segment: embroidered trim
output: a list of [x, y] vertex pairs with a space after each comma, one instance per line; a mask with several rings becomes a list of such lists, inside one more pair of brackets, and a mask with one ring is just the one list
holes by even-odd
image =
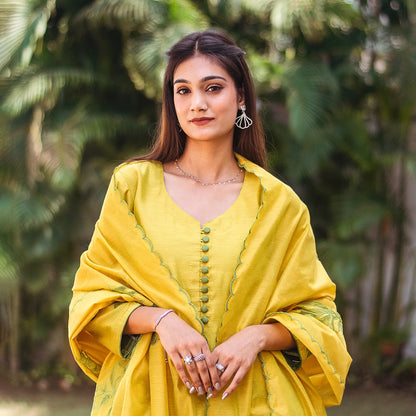
[[116, 174], [124, 167], [128, 165], [137, 164], [143, 162], [138, 161], [125, 163], [121, 165], [115, 169], [113, 174], [114, 186], [114, 190], [119, 194], [120, 200], [127, 208], [128, 214], [132, 216], [135, 222], [137, 228], [141, 231], [142, 235], [142, 239], [148, 244], [150, 251], [156, 255], [159, 259], [160, 265], [168, 271], [170, 278], [174, 280], [177, 284], [179, 289], [186, 297], [190, 306], [194, 309], [195, 315], [195, 319], [200, 323], [201, 329], [201, 333], [205, 338], [204, 331], [204, 326], [202, 322], [198, 316], [198, 311], [194, 304], [192, 303], [189, 295], [186, 290], [184, 290], [179, 281], [173, 276], [169, 267], [164, 263], [160, 254], [155, 250], [154, 250], [152, 242], [148, 238], [145, 233], [144, 229], [139, 225], [135, 216], [133, 212], [131, 212], [129, 207], [127, 203], [123, 198], [119, 189], [116, 184]]
[[282, 314], [288, 316], [292, 321], [297, 322], [300, 328], [308, 334], [312, 342], [317, 344], [320, 348], [321, 354], [325, 356], [328, 364], [333, 370], [334, 374], [336, 374], [338, 377], [341, 384], [344, 384], [345, 382], [337, 371], [335, 367], [331, 362], [327, 353], [325, 352], [320, 344], [310, 333], [303, 325], [301, 321], [300, 321], [296, 318], [292, 316], [291, 317], [291, 313], [283, 312], [279, 312], [279, 314]]
[[270, 409], [270, 414], [275, 414], [274, 409], [271, 404], [270, 401], [272, 394], [270, 391], [268, 386], [270, 378], [266, 373], [265, 369], [266, 363], [263, 358], [262, 355], [264, 353], [260, 353], [258, 356], [260, 361], [261, 361], [262, 367], [262, 372], [265, 379], [266, 388], [267, 394], [267, 403]]
[[243, 245], [238, 257], [238, 261], [236, 266], [234, 270], [234, 276], [230, 283], [230, 293], [227, 299], [226, 304], [225, 310], [221, 319], [221, 322], [217, 331], [216, 337], [215, 339], [214, 346], [217, 344], [218, 336], [221, 329], [222, 328], [225, 315], [228, 310], [229, 301], [234, 295], [233, 289], [233, 285], [235, 281], [238, 277], [237, 276], [237, 270], [242, 263], [241, 257], [246, 248], [246, 242], [250, 235], [253, 227], [259, 218], [259, 214], [264, 204], [264, 195], [267, 190], [262, 181], [262, 177], [258, 175], [253, 171], [248, 169], [246, 162], [242, 163], [238, 160], [239, 167], [244, 168], [248, 172], [253, 174], [260, 179], [260, 184], [263, 189], [261, 196], [261, 200], [260, 205], [255, 218], [243, 242]]
[[90, 358], [86, 352], [82, 350], [80, 350], [80, 354], [78, 358], [78, 361], [91, 371], [96, 377], [98, 377], [100, 373], [101, 367], [100, 365]]

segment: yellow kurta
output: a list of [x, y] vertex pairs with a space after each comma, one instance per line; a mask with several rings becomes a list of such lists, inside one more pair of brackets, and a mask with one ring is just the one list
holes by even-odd
[[[203, 226], [183, 211], [170, 198], [163, 183], [163, 170], [160, 162], [133, 162], [116, 169], [88, 251], [83, 254], [74, 287], [74, 296], [70, 309], [70, 343], [75, 357], [85, 372], [98, 382], [92, 415], [275, 415], [325, 415], [324, 407], [340, 403], [350, 362], [342, 334], [342, 325], [333, 303], [335, 289], [317, 258], [307, 210], [291, 189], [257, 166], [239, 156], [238, 161], [247, 171], [242, 189], [236, 201], [226, 212]], [[211, 349], [248, 325], [277, 321], [283, 323], [295, 337], [302, 360], [302, 367], [295, 372], [281, 352], [262, 352], [238, 388], [225, 401], [218, 397], [209, 400], [189, 393], [179, 378], [172, 363], [165, 363], [163, 349], [156, 334], [145, 334], [137, 340], [122, 336], [123, 327], [131, 312], [140, 305], [170, 308], [205, 336]]]

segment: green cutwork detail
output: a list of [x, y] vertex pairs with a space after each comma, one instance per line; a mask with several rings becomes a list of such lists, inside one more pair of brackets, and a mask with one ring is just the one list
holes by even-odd
[[266, 364], [263, 358], [262, 359], [262, 354], [261, 352], [258, 356], [260, 361], [261, 361], [262, 367], [262, 372], [265, 379], [266, 388], [267, 394], [267, 403], [268, 405], [270, 410], [270, 414], [274, 414], [275, 413], [274, 410], [271, 405], [270, 400], [272, 396], [272, 394], [269, 389], [268, 386], [270, 378], [266, 373], [265, 370], [265, 366]]
[[343, 333], [343, 326], [341, 317], [338, 312], [330, 308], [321, 302], [317, 301], [310, 301], [308, 302], [303, 302], [297, 305], [295, 309], [291, 312], [297, 312], [303, 315], [309, 316], [313, 317], [336, 332]]
[[[111, 291], [127, 295], [133, 298], [137, 298], [137, 292], [123, 285], [119, 285], [121, 286], [113, 287], [108, 287]], [[142, 301], [139, 300], [137, 301], [141, 303], [146, 301]]]
[[89, 357], [85, 351], [80, 351], [80, 354], [78, 358], [78, 361], [87, 368], [97, 377], [98, 377], [101, 369], [101, 366]]
[[255, 218], [248, 232], [248, 233], [243, 242], [242, 248], [239, 254], [237, 264], [234, 270], [233, 278], [230, 283], [230, 289], [229, 287], [230, 292], [226, 302], [226, 305], [224, 313], [221, 319], [221, 322], [218, 329], [214, 345], [218, 344], [217, 343], [218, 335], [223, 325], [224, 316], [229, 309], [228, 308], [230, 300], [234, 295], [233, 288], [234, 283], [237, 278], [237, 270], [242, 263], [241, 259], [242, 255], [246, 248], [246, 242], [252, 231], [252, 229], [257, 220], [258, 220], [259, 214], [264, 204], [264, 195], [267, 189], [263, 184], [261, 176], [256, 174], [254, 171], [248, 169], [246, 163], [242, 164], [239, 160], [238, 163], [239, 167], [244, 168], [248, 172], [253, 174], [260, 179], [260, 184], [263, 190], [261, 196], [261, 200], [260, 205]]
[[195, 319], [200, 323], [201, 329], [201, 333], [205, 338], [204, 331], [204, 326], [202, 322], [199, 318], [198, 310], [195, 306], [191, 301], [189, 294], [183, 288], [179, 281], [173, 276], [171, 271], [169, 267], [164, 263], [160, 254], [155, 250], [151, 241], [147, 237], [143, 228], [139, 225], [135, 216], [133, 212], [131, 212], [129, 207], [127, 203], [123, 198], [120, 191], [116, 185], [116, 173], [123, 167], [129, 164], [141, 163], [140, 161], [138, 162], [134, 162], [126, 163], [116, 168], [113, 174], [114, 186], [114, 190], [118, 193], [120, 200], [127, 208], [128, 214], [132, 216], [135, 222], [135, 228], [137, 228], [141, 231], [142, 235], [142, 239], [148, 244], [150, 251], [156, 255], [159, 259], [160, 265], [168, 271], [170, 278], [176, 282], [178, 287], [179, 291], [183, 293], [187, 299], [189, 305], [193, 308], [195, 315]]
[[[114, 366], [112, 371], [110, 375], [106, 380], [104, 385], [97, 384], [96, 392], [94, 397], [93, 410], [101, 409], [105, 405], [113, 400], [117, 389], [128, 367], [130, 360], [121, 360]], [[112, 409], [112, 404], [111, 404], [108, 414], [110, 416]]]
[[299, 320], [291, 315], [291, 313], [281, 312], [281, 314], [288, 316], [292, 321], [297, 322], [301, 329], [306, 332], [309, 336], [312, 342], [317, 344], [319, 346], [321, 354], [325, 356], [328, 364], [333, 370], [334, 374], [336, 374], [338, 377], [341, 384], [344, 384], [344, 381], [334, 366], [331, 362], [327, 353], [325, 352], [320, 344], [310, 333], [303, 325]]

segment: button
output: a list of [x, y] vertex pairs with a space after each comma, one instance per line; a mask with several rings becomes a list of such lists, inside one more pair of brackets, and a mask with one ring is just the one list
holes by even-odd
[[205, 252], [209, 251], [209, 246], [205, 244], [202, 246], [202, 251]]
[[209, 297], [207, 295], [203, 295], [201, 298], [201, 300], [203, 303], [207, 303], [209, 301]]
[[210, 233], [211, 229], [209, 227], [205, 227], [203, 230], [203, 232], [207, 234]]
[[205, 305], [204, 304], [201, 308], [201, 312], [206, 313], [208, 311], [208, 307]]
[[201, 272], [205, 274], [208, 273], [209, 270], [207, 266], [203, 266], [201, 269]]
[[201, 321], [205, 324], [207, 324], [209, 320], [207, 316], [203, 316], [201, 319]]
[[205, 255], [203, 256], [202, 256], [201, 260], [203, 263], [207, 263], [209, 261], [209, 257]]
[[208, 291], [208, 287], [206, 286], [202, 286], [200, 290], [201, 290], [202, 293], [207, 293]]
[[205, 284], [206, 282], [207, 284], [209, 280], [207, 276], [204, 276], [201, 278], [201, 282]]
[[203, 236], [202, 239], [203, 242], [205, 243], [209, 242], [210, 238], [207, 236]]

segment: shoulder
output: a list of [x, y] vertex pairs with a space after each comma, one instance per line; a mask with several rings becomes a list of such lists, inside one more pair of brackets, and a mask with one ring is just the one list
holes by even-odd
[[240, 155], [236, 155], [239, 163], [245, 169], [257, 176], [260, 180], [261, 187], [263, 188], [264, 194], [264, 202], [277, 201], [281, 204], [285, 204], [298, 211], [303, 211], [307, 210], [306, 206], [301, 199], [293, 189], [292, 187], [276, 177], [271, 173]]
[[161, 167], [161, 162], [156, 161], [137, 160], [139, 161], [132, 161], [123, 163], [115, 168], [113, 174], [113, 178], [116, 187], [124, 185], [130, 188], [131, 187], [136, 188], [140, 184], [146, 183], [148, 180], [157, 175], [158, 171]]

